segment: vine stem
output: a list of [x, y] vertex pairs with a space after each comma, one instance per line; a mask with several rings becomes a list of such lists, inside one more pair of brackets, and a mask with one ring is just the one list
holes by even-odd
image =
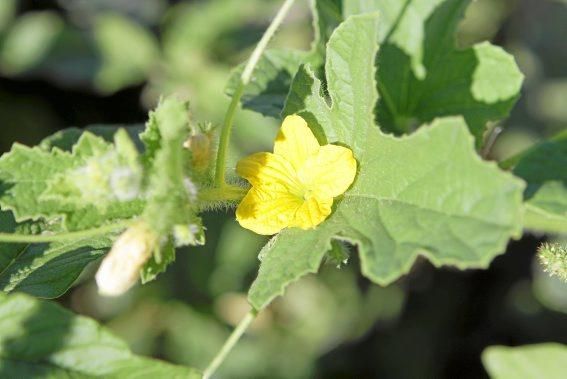
[[242, 73], [237, 87], [234, 93], [226, 113], [221, 131], [215, 167], [214, 187], [220, 188], [226, 185], [225, 175], [226, 157], [229, 145], [231, 132], [236, 111], [246, 85], [250, 82], [253, 72], [257, 64], [271, 39], [284, 19], [295, 0], [286, 0], [274, 18], [251, 55]]
[[256, 317], [258, 313], [256, 310], [252, 309], [244, 317], [233, 331], [222, 347], [204, 371], [202, 378], [205, 379], [210, 379], [223, 362], [244, 333]]
[[223, 202], [228, 201], [240, 201], [244, 197], [247, 192], [246, 188], [239, 187], [237, 186], [227, 185], [222, 188], [206, 188], [202, 189], [199, 193], [199, 199], [206, 202], [209, 201], [219, 201]]
[[72, 240], [83, 239], [109, 233], [118, 230], [123, 229], [130, 225], [132, 221], [123, 221], [106, 225], [96, 228], [80, 231], [48, 235], [44, 234], [40, 235], [26, 235], [22, 234], [0, 233], [0, 242], [17, 243], [45, 243], [58, 242], [68, 240]]

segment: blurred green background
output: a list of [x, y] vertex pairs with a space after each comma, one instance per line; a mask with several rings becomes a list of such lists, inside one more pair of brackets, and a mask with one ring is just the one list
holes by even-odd
[[[495, 344], [516, 345], [546, 341], [567, 342], [567, 286], [541, 272], [533, 255], [539, 242], [560, 237], [529, 234], [508, 246], [508, 252], [494, 261], [489, 270], [461, 272], [450, 268], [438, 269], [420, 260], [409, 275], [386, 289], [373, 285], [359, 274], [356, 253], [346, 265], [326, 264], [318, 276], [309, 276], [296, 283], [262, 314], [222, 367], [218, 378], [481, 378], [486, 376], [479, 357], [484, 347]], [[245, 60], [279, 6], [279, 0], [245, 0], [171, 1], [163, 0], [0, 0], [0, 149], [6, 152], [15, 141], [32, 145], [61, 128], [99, 124], [141, 124], [161, 95], [175, 93], [190, 100], [196, 122], [221, 123], [229, 99], [222, 92], [232, 67]], [[247, 309], [245, 294], [258, 268], [257, 252], [266, 240], [238, 227], [229, 209], [205, 215], [208, 242], [205, 247], [179, 250], [176, 262], [158, 280], [116, 299], [99, 298], [90, 275], [86, 274], [60, 301], [76, 312], [102, 320], [139, 353], [203, 369]], [[567, 2], [546, 0], [478, 0], [469, 8], [457, 36], [462, 47], [488, 38], [514, 55], [526, 77], [522, 95], [510, 118], [499, 124], [500, 133], [488, 156], [496, 160], [505, 158], [567, 127]], [[245, 111], [238, 112], [232, 150], [233, 159], [253, 151], [270, 149], [278, 121]], [[313, 37], [308, 2], [299, 0], [272, 44], [282, 47], [306, 49]]]

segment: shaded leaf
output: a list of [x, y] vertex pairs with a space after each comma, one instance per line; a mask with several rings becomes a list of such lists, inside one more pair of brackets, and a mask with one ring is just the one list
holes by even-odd
[[526, 227], [535, 230], [567, 233], [567, 131], [551, 139], [538, 144], [517, 156], [507, 165], [514, 165], [513, 173], [527, 181], [527, 187], [524, 194], [526, 205]]
[[455, 30], [470, 0], [429, 0], [421, 2], [408, 1], [402, 6], [400, 1], [373, 1], [374, 8], [384, 15], [380, 33], [383, 38], [377, 61], [377, 82], [381, 98], [377, 105], [377, 118], [381, 129], [392, 132], [408, 132], [414, 126], [441, 116], [462, 115], [480, 146], [487, 122], [505, 118], [517, 100], [523, 78], [512, 56], [501, 49], [486, 42], [461, 50], [455, 48]]
[[22, 378], [26, 377], [73, 378], [92, 378], [96, 377], [119, 378], [200, 378], [201, 376], [196, 370], [134, 355], [125, 343], [91, 319], [81, 316], [77, 316], [55, 304], [50, 302], [37, 300], [21, 294], [8, 295], [0, 294], [0, 377]]
[[[260, 59], [256, 67], [251, 81], [244, 90], [241, 102], [243, 107], [271, 117], [279, 119], [293, 78], [301, 64], [309, 62], [313, 67], [319, 67], [323, 64], [325, 57], [325, 46], [333, 31], [342, 20], [341, 9], [341, 2], [337, 0], [311, 0], [311, 6], [313, 17], [313, 25], [315, 37], [310, 51], [285, 50], [275, 49], [267, 50]], [[232, 72], [226, 87], [225, 91], [229, 96], [233, 96], [238, 86], [245, 64], [244, 62]]]
[[[0, 290], [6, 292], [21, 291], [37, 297], [54, 298], [63, 295], [75, 281], [87, 265], [106, 253], [112, 242], [110, 237], [101, 237], [96, 239], [95, 238], [49, 244], [0, 243]], [[34, 223], [28, 222], [21, 224], [16, 224], [11, 212], [0, 212], [0, 232], [6, 233], [29, 234], [38, 234], [48, 230], [48, 226], [43, 223]]]

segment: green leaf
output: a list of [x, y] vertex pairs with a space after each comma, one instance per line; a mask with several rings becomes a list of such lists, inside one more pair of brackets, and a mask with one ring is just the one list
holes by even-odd
[[154, 252], [148, 261], [144, 265], [141, 270], [140, 275], [141, 283], [144, 284], [149, 282], [155, 279], [160, 274], [166, 271], [167, 266], [175, 261], [175, 247], [171, 240], [169, 240], [162, 246], [158, 246], [158, 250]]
[[511, 159], [508, 165], [514, 165], [513, 173], [527, 181], [527, 186], [524, 196], [526, 204], [526, 217], [525, 224], [526, 228], [543, 231], [567, 233], [567, 130], [547, 141], [540, 143], [517, 156]]
[[44, 218], [52, 220], [63, 217], [65, 229], [78, 230], [98, 226], [110, 220], [128, 218], [141, 213], [142, 202], [131, 195], [127, 200], [122, 195], [125, 175], [122, 175], [125, 166], [133, 170], [135, 175], [126, 175], [127, 179], [138, 175], [133, 161], [135, 150], [123, 132], [116, 136], [118, 144], [114, 146], [86, 131], [74, 146], [70, 153], [55, 147], [49, 150], [38, 147], [30, 148], [16, 143], [10, 152], [0, 157], [0, 203], [4, 209], [12, 210], [18, 222], [25, 220]]
[[516, 347], [494, 346], [489, 347], [482, 353], [482, 360], [485, 367], [492, 379], [560, 379], [564, 378], [567, 371], [567, 346], [555, 343], [545, 343], [541, 344], [529, 345]]
[[42, 194], [42, 199], [55, 201], [61, 204], [61, 209], [68, 208], [77, 208], [89, 204], [99, 208], [103, 211], [117, 202], [132, 202], [141, 196], [142, 174], [142, 167], [138, 161], [138, 153], [135, 146], [124, 129], [119, 129], [115, 136], [115, 145], [105, 144], [100, 146], [100, 150], [96, 148], [91, 157], [85, 159], [83, 165], [76, 169], [62, 173], [50, 179], [47, 189]]
[[[252, 81], [245, 88], [241, 101], [243, 107], [268, 116], [279, 118], [288, 91], [293, 77], [299, 66], [307, 58], [307, 52], [288, 50], [277, 50], [273, 49], [265, 52], [255, 68]], [[244, 69], [245, 64], [240, 64], [231, 74], [225, 90], [229, 96], [233, 96], [240, 82], [240, 77]]]
[[16, 0], [5, 0], [0, 3], [0, 33], [4, 32], [5, 30], [13, 20], [16, 14]]
[[76, 128], [72, 127], [61, 130], [43, 139], [39, 145], [44, 150], [50, 151], [54, 148], [58, 148], [64, 151], [72, 151], [73, 146], [77, 143], [83, 133], [87, 131], [102, 138], [108, 142], [114, 142], [114, 136], [119, 129], [124, 129], [141, 152], [143, 150], [143, 146], [139, 134], [144, 130], [144, 126], [139, 124], [127, 125], [120, 124], [118, 125], [91, 125], [84, 128]]
[[[97, 239], [93, 238], [49, 244], [24, 244], [0, 243], [0, 290], [6, 292], [21, 291], [37, 297], [54, 298], [63, 295], [75, 281], [86, 266], [107, 252], [112, 242], [109, 237], [101, 237]], [[38, 234], [48, 230], [47, 225], [40, 223], [32, 223], [28, 222], [21, 224], [16, 223], [11, 212], [0, 212], [0, 232], [6, 233], [29, 234]]]
[[[149, 180], [148, 203], [144, 211], [144, 217], [160, 235], [167, 235], [172, 233], [176, 225], [186, 225], [194, 221], [200, 223], [195, 212], [197, 188], [191, 179], [190, 152], [182, 146], [191, 133], [190, 126], [188, 103], [169, 97], [160, 102], [156, 111], [151, 113], [148, 130], [142, 137], [147, 146], [147, 150], [153, 157], [152, 161], [153, 165]], [[151, 144], [149, 140], [149, 135], [153, 135]]]
[[[164, 271], [166, 266], [175, 259], [175, 253], [174, 246], [199, 245], [204, 243], [204, 231], [201, 220], [197, 215], [197, 195], [198, 189], [191, 177], [192, 172], [190, 155], [190, 151], [182, 146], [191, 134], [188, 103], [170, 97], [161, 101], [156, 110], [150, 114], [150, 120], [145, 131], [141, 137], [146, 146], [144, 160], [150, 167], [148, 183], [147, 204], [143, 213], [143, 218], [166, 244], [154, 252], [152, 259], [146, 263], [142, 271], [142, 280], [146, 282], [153, 279], [159, 273]], [[173, 246], [169, 246], [173, 239]]]
[[87, 265], [107, 253], [113, 242], [110, 238], [102, 237], [97, 239], [93, 238], [60, 243], [29, 245], [24, 247], [14, 255], [12, 261], [7, 264], [0, 265], [0, 289], [5, 292], [20, 291], [40, 298], [55, 298], [64, 294], [73, 284]]
[[16, 22], [8, 31], [0, 51], [0, 70], [5, 73], [13, 75], [18, 74], [33, 68], [39, 64], [48, 54], [50, 49], [62, 32], [64, 25], [63, 21], [57, 13], [48, 11], [34, 12], [27, 13], [18, 18]]
[[[293, 78], [301, 64], [308, 62], [314, 67], [318, 67], [323, 64], [325, 56], [325, 46], [332, 32], [342, 20], [339, 0], [312, 0], [311, 5], [313, 16], [313, 25], [315, 36], [310, 51], [285, 50], [275, 49], [267, 50], [263, 55], [256, 66], [252, 80], [245, 88], [241, 101], [243, 107], [265, 115], [279, 119]], [[226, 87], [225, 91], [229, 96], [233, 96], [239, 84], [241, 75], [244, 69], [245, 63], [243, 63], [232, 72]]]
[[159, 57], [158, 42], [149, 30], [120, 15], [110, 13], [98, 17], [95, 24], [94, 37], [102, 59], [102, 66], [96, 77], [96, 86], [102, 91], [108, 93], [114, 92], [126, 87], [143, 82]]
[[460, 51], [455, 48], [454, 35], [457, 26], [470, 0], [428, 0], [419, 2], [388, 0], [388, 1], [354, 2], [344, 10], [348, 13], [379, 11], [381, 24], [379, 30], [381, 50], [377, 60], [377, 80], [381, 98], [377, 107], [378, 122], [383, 130], [394, 132], [407, 132], [412, 125], [430, 121], [437, 117], [452, 115], [462, 115], [480, 145], [486, 122], [505, 118], [517, 100], [523, 78], [513, 58], [502, 49], [485, 42]]
[[175, 366], [161, 361], [134, 355], [125, 343], [91, 319], [76, 315], [51, 302], [37, 300], [21, 294], [8, 295], [0, 294], [0, 377], [22, 378], [26, 377], [71, 378], [93, 378], [97, 377], [114, 378], [198, 378], [202, 376], [195, 370], [180, 366]]
[[[294, 81], [286, 109], [309, 116], [326, 135], [328, 141], [346, 145], [352, 149], [359, 163], [359, 173], [352, 187], [337, 204], [332, 216], [314, 230], [288, 229], [276, 236], [262, 251], [260, 272], [249, 293], [249, 300], [256, 309], [262, 309], [291, 282], [310, 272], [316, 272], [333, 239], [346, 241], [358, 246], [363, 274], [376, 283], [386, 285], [407, 272], [418, 255], [425, 256], [436, 265], [453, 265], [461, 268], [486, 267], [494, 256], [503, 251], [509, 238], [521, 233], [521, 200], [523, 183], [498, 169], [495, 164], [482, 161], [475, 151], [473, 139], [461, 118], [441, 119], [409, 136], [398, 138], [383, 134], [374, 124], [373, 110], [377, 95], [372, 84], [374, 76], [374, 58], [377, 48], [377, 15], [352, 16], [336, 30], [328, 45], [326, 69], [329, 95], [333, 103], [329, 108], [320, 96], [319, 81], [312, 77], [307, 83]], [[305, 75], [298, 75], [296, 81], [305, 79]]]
[[323, 65], [324, 63], [326, 50], [326, 45], [335, 29], [343, 20], [342, 13], [342, 0], [311, 0], [311, 9], [313, 17], [313, 29], [315, 34], [311, 49], [311, 64], [315, 66]]

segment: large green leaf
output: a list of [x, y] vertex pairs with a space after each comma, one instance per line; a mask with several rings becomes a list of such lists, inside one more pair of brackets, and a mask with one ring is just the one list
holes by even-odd
[[326, 135], [328, 142], [348, 145], [359, 162], [359, 172], [353, 186], [338, 203], [331, 217], [314, 230], [288, 229], [279, 234], [263, 249], [259, 274], [249, 293], [249, 300], [255, 308], [263, 308], [292, 281], [309, 272], [315, 272], [333, 239], [345, 240], [358, 246], [364, 275], [379, 284], [388, 284], [407, 272], [418, 255], [426, 256], [436, 265], [450, 264], [461, 268], [486, 267], [493, 257], [503, 251], [509, 238], [521, 233], [521, 202], [523, 183], [498, 169], [495, 164], [482, 161], [475, 151], [473, 139], [461, 118], [439, 120], [408, 137], [397, 138], [383, 134], [374, 124], [373, 109], [377, 97], [374, 82], [374, 57], [377, 50], [377, 34], [378, 20], [376, 15], [352, 16], [336, 30], [328, 45], [326, 69], [329, 97], [333, 101], [330, 108], [320, 96], [320, 82], [305, 70], [296, 77], [286, 107], [287, 113], [298, 113], [306, 117], [311, 125]]
[[470, 0], [447, 0], [405, 1], [388, 0], [370, 2], [369, 7], [382, 15], [380, 28], [381, 50], [377, 60], [377, 82], [381, 97], [377, 107], [378, 122], [382, 129], [399, 133], [406, 132], [417, 123], [428, 122], [439, 116], [462, 115], [480, 145], [487, 122], [501, 119], [507, 116], [518, 97], [523, 78], [513, 58], [503, 50], [486, 42], [461, 50], [456, 49], [454, 38], [455, 30]]
[[[129, 218], [140, 213], [143, 204], [137, 197], [129, 195], [130, 189], [123, 186], [125, 179], [142, 174], [137, 172], [135, 150], [124, 133], [116, 134], [117, 144], [113, 145], [86, 131], [73, 147], [72, 151], [64, 151], [56, 147], [48, 149], [40, 147], [30, 148], [16, 143], [10, 152], [0, 157], [0, 204], [5, 209], [12, 210], [18, 222], [23, 220], [43, 218], [52, 219], [64, 218], [64, 226], [70, 230], [84, 229], [102, 224], [109, 220], [116, 219]], [[122, 196], [126, 188], [127, 198]]]
[[536, 145], [511, 160], [514, 166], [513, 173], [527, 181], [528, 185], [524, 195], [526, 203], [526, 217], [525, 224], [527, 228], [543, 231], [567, 233], [567, 131], [564, 131], [554, 138]]
[[[302, 63], [308, 62], [317, 68], [324, 62], [325, 46], [332, 32], [342, 20], [340, 0], [312, 0], [311, 5], [313, 16], [313, 26], [315, 37], [310, 51], [272, 49], [265, 52], [256, 66], [252, 80], [245, 88], [241, 101], [243, 107], [260, 113], [264, 115], [279, 118], [294, 75]], [[240, 76], [244, 69], [245, 64], [241, 64], [232, 72], [225, 90], [229, 96], [233, 96], [240, 81]]]
[[567, 372], [567, 346], [555, 343], [546, 343], [544, 344], [529, 345], [516, 347], [494, 346], [489, 347], [483, 352], [482, 359], [484, 365], [489, 374], [492, 379], [564, 379]]
[[53, 303], [37, 300], [21, 294], [7, 295], [0, 293], [0, 378], [29, 378], [33, 377], [52, 378], [93, 378], [97, 377], [114, 378], [201, 378], [200, 374], [192, 369], [134, 355], [126, 344], [94, 321], [85, 317], [77, 316]]

